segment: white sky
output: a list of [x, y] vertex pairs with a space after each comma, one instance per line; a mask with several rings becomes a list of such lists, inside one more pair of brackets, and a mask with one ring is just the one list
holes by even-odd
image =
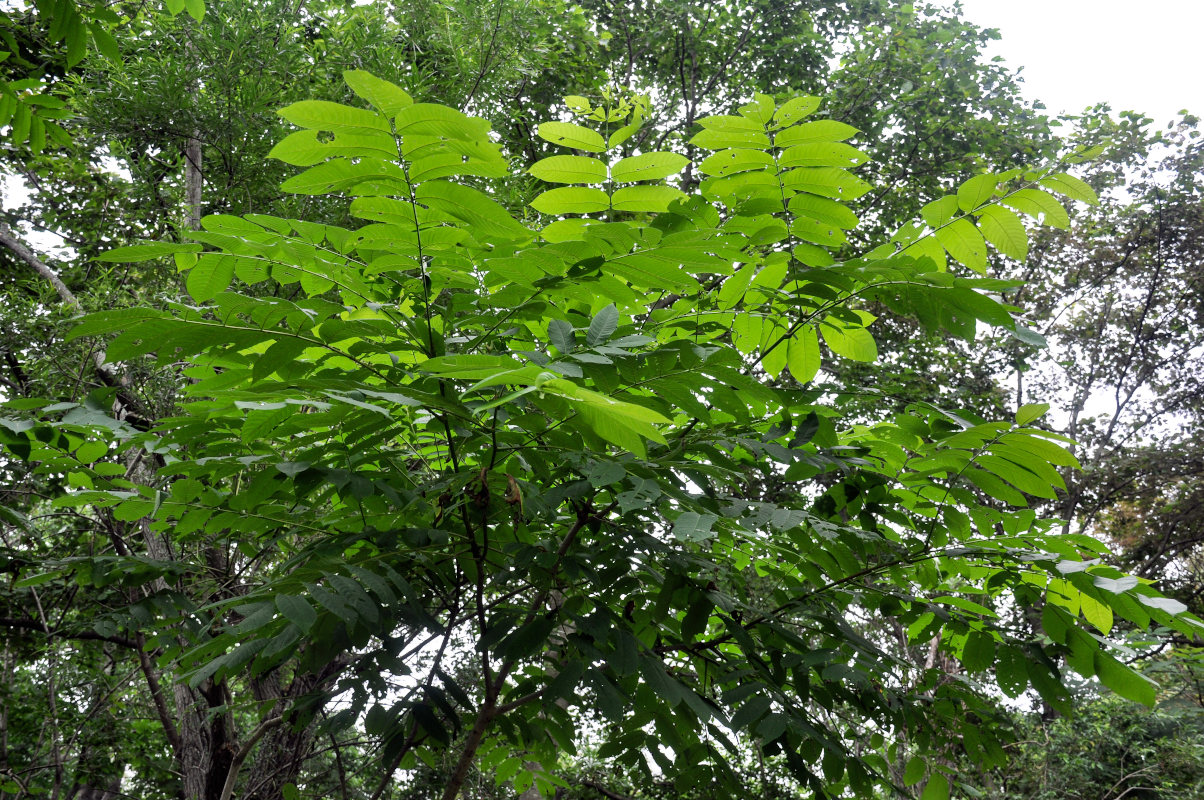
[[1051, 113], [1067, 112], [1076, 113], [1097, 102], [1108, 102], [1114, 111], [1135, 110], [1153, 118], [1156, 125], [1164, 126], [1182, 109], [1204, 116], [1204, 0], [962, 0], [965, 18], [982, 27], [998, 28], [1003, 39], [993, 43], [988, 55], [1001, 55], [1010, 67], [1022, 67], [1026, 97], [1044, 102]]

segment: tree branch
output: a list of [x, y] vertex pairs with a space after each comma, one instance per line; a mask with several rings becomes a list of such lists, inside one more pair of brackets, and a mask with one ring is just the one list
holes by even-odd
[[51, 284], [65, 304], [78, 313], [83, 313], [83, 309], [77, 298], [62, 281], [54, 270], [42, 261], [27, 247], [13, 236], [12, 232], [6, 223], [0, 221], [0, 242]]
[[18, 629], [39, 631], [49, 637], [76, 640], [108, 642], [132, 649], [137, 649], [137, 644], [132, 640], [117, 636], [106, 636], [90, 631], [80, 631], [74, 632], [45, 628], [40, 621], [33, 619], [24, 619], [0, 617], [0, 626]]
[[233, 793], [239, 771], [243, 763], [250, 754], [254, 747], [266, 732], [282, 723], [285, 719], [282, 715], [269, 718], [260, 723], [245, 743], [235, 755], [230, 765], [226, 780], [220, 796], [220, 800], [230, 800]]

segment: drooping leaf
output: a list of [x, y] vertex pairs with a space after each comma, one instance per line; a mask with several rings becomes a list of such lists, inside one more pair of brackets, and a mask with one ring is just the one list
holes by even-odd
[[1097, 649], [1094, 655], [1095, 672], [1103, 684], [1120, 696], [1152, 708], [1156, 701], [1156, 685], [1148, 678], [1118, 660], [1102, 649]]
[[958, 218], [936, 231], [935, 236], [952, 258], [973, 270], [985, 274], [987, 265], [985, 244], [982, 236], [974, 225], [964, 218]]
[[1020, 261], [1026, 260], [1028, 252], [1028, 238], [1022, 222], [1014, 213], [998, 205], [991, 205], [980, 210], [979, 227], [986, 240], [1005, 256]]

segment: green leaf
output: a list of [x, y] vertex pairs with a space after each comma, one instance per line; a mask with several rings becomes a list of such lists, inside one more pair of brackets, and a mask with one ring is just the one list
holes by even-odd
[[1057, 173], [1041, 178], [1038, 182], [1041, 186], [1075, 200], [1081, 201], [1090, 205], [1098, 205], [1098, 198], [1094, 190], [1084, 181], [1066, 173]]
[[398, 111], [394, 119], [394, 128], [405, 142], [416, 136], [426, 136], [482, 145], [488, 144], [490, 124], [487, 120], [469, 116], [456, 109], [433, 103], [415, 103]]
[[921, 208], [921, 216], [931, 228], [937, 229], [954, 219], [959, 210], [958, 199], [955, 195], [949, 195], [930, 202]]
[[294, 624], [303, 632], [308, 633], [317, 620], [317, 615], [310, 603], [301, 596], [281, 594], [276, 597], [276, 607], [284, 617]]
[[108, 311], [96, 312], [87, 316], [67, 334], [67, 340], [71, 341], [80, 337], [114, 332], [131, 328], [143, 321], [162, 318], [163, 314], [155, 309], [143, 308], [121, 308]]
[[991, 298], [970, 288], [952, 288], [943, 291], [941, 296], [948, 300], [953, 306], [967, 311], [976, 318], [995, 326], [1010, 328], [1014, 325], [1013, 319], [1007, 309]]
[[559, 319], [554, 319], [549, 322], [548, 331], [549, 341], [562, 354], [567, 354], [575, 350], [575, 333], [572, 325], [566, 321]]
[[184, 244], [164, 242], [146, 242], [112, 249], [96, 256], [96, 261], [123, 263], [134, 263], [152, 260], [177, 253], [200, 252], [204, 247], [199, 244]]
[[109, 442], [98, 440], [85, 441], [74, 453], [77, 460], [84, 464], [90, 464], [101, 458], [109, 452]]
[[597, 313], [591, 322], [586, 335], [587, 344], [592, 347], [605, 343], [613, 334], [617, 328], [619, 314], [616, 307], [613, 303], [606, 306]]
[[1120, 696], [1153, 708], [1156, 703], [1156, 684], [1145, 676], [1119, 661], [1102, 649], [1097, 649], [1094, 655], [1094, 664], [1096, 674], [1104, 685]]
[[904, 785], [911, 786], [921, 781], [927, 773], [927, 762], [922, 758], [918, 756], [913, 756], [908, 761], [905, 767], [904, 774]]
[[800, 328], [787, 343], [787, 356], [786, 361], [792, 377], [800, 384], [806, 384], [813, 380], [821, 366], [821, 357], [818, 339], [814, 326], [808, 325]]
[[980, 212], [979, 227], [984, 236], [1001, 254], [1018, 261], [1025, 261], [1028, 253], [1028, 238], [1022, 222], [1014, 213], [998, 205], [984, 207]]
[[227, 289], [234, 277], [235, 269], [235, 258], [207, 258], [200, 261], [188, 272], [185, 283], [188, 292], [196, 302], [201, 303], [209, 301]]
[[681, 514], [675, 521], [671, 532], [673, 537], [679, 541], [688, 542], [702, 542], [714, 536], [712, 527], [718, 519], [717, 515], [707, 514], [701, 514], [692, 511], [688, 511]]
[[198, 22], [203, 20], [205, 13], [205, 4], [204, 0], [184, 0], [185, 7], [189, 15]]
[[1028, 677], [1026, 660], [1022, 652], [1014, 646], [1005, 646], [1000, 648], [995, 671], [997, 683], [1005, 695], [1013, 699], [1018, 697], [1028, 688]]
[[949, 800], [950, 794], [950, 786], [947, 778], [944, 774], [937, 772], [932, 773], [924, 790], [921, 795], [920, 800]]
[[576, 183], [601, 184], [607, 180], [607, 169], [603, 162], [595, 158], [579, 156], [554, 156], [537, 161], [528, 171], [535, 177], [546, 182], [572, 184]]
[[538, 128], [537, 135], [546, 141], [575, 149], [601, 153], [606, 150], [606, 144], [601, 135], [594, 131], [576, 124], [560, 122], [542, 122]]
[[1016, 413], [1015, 418], [1017, 425], [1026, 426], [1045, 415], [1048, 411], [1050, 407], [1046, 402], [1039, 404], [1027, 404], [1022, 406]]
[[378, 131], [389, 132], [391, 128], [387, 119], [375, 112], [326, 101], [306, 100], [288, 106], [278, 112], [287, 121], [302, 128], [330, 131], [335, 132], [344, 130], [359, 131]]
[[530, 205], [541, 213], [552, 215], [593, 213], [607, 210], [610, 206], [610, 197], [600, 189], [580, 187], [565, 187], [545, 191], [535, 198]]
[[413, 104], [413, 98], [400, 87], [363, 70], [348, 70], [343, 72], [344, 80], [356, 95], [367, 101], [387, 117], [393, 118], [403, 109]]
[[1048, 347], [1048, 343], [1042, 335], [1020, 324], [1016, 324], [1015, 328], [1009, 331], [1014, 338], [1023, 343], [1031, 347], [1044, 348]]
[[987, 265], [985, 243], [982, 236], [974, 225], [964, 218], [958, 218], [936, 231], [935, 236], [951, 257], [978, 273], [985, 274]]
[[27, 588], [41, 585], [65, 576], [61, 571], [49, 571], [28, 576], [17, 581], [13, 584], [14, 588]]
[[783, 168], [794, 167], [812, 167], [829, 166], [846, 168], [863, 164], [869, 161], [869, 156], [861, 150], [840, 142], [810, 142], [793, 146], [787, 149], [779, 156], [778, 165]]
[[611, 178], [617, 182], [629, 182], [664, 179], [678, 173], [689, 163], [689, 159], [676, 153], [666, 152], [652, 152], [621, 159], [612, 167]]
[[[311, 166], [333, 157], [365, 158], [378, 160], [395, 158], [397, 154], [396, 142], [391, 135], [380, 132], [339, 132], [333, 141], [325, 141], [321, 132], [314, 130], [302, 130], [291, 133], [273, 147], [268, 156], [296, 166]], [[404, 181], [404, 176], [399, 172], [396, 176]]]
[[792, 235], [805, 242], [811, 242], [819, 245], [831, 247], [839, 247], [847, 242], [847, 238], [842, 229], [835, 226], [822, 223], [807, 217], [799, 217], [792, 222], [789, 230]]
[[972, 211], [993, 198], [998, 184], [998, 178], [994, 175], [989, 173], [971, 177], [960, 186], [957, 193], [957, 200], [959, 208], [965, 212]]
[[1070, 223], [1068, 214], [1063, 206], [1049, 193], [1034, 188], [1024, 188], [1004, 197], [1000, 202], [1036, 219], [1040, 222], [1057, 228], [1064, 229], [1068, 228]]
[[978, 465], [1006, 481], [1027, 494], [1048, 499], [1056, 499], [1057, 495], [1050, 482], [1020, 466], [1012, 462], [994, 455], [980, 455], [977, 459]]
[[1083, 592], [1078, 598], [1082, 616], [1102, 633], [1107, 634], [1111, 632], [1114, 622], [1114, 616], [1111, 608]]
[[756, 121], [742, 116], [720, 115], [699, 118], [698, 123], [705, 129], [726, 132], [764, 132], [764, 125]]
[[403, 172], [397, 165], [373, 158], [362, 158], [357, 160], [340, 156], [316, 165], [284, 181], [280, 188], [286, 192], [305, 195], [318, 195], [352, 189], [360, 185], [388, 181], [394, 194], [405, 194], [409, 188]]
[[633, 116], [632, 121], [628, 124], [611, 133], [607, 140], [607, 146], [608, 150], [613, 150], [625, 142], [641, 128], [643, 123], [642, 117], [638, 113]]
[[841, 327], [828, 323], [824, 323], [819, 327], [825, 341], [834, 354], [856, 361], [870, 363], [878, 359], [877, 347], [874, 338], [865, 328], [857, 327]]
[[736, 712], [732, 717], [730, 727], [737, 731], [748, 727], [759, 720], [773, 707], [771, 698], [763, 694], [757, 694], [748, 699]]
[[802, 217], [806, 217], [828, 225], [847, 230], [854, 228], [860, 223], [857, 216], [844, 205], [828, 198], [799, 192], [788, 201], [788, 208], [791, 213]]
[[451, 378], [476, 380], [490, 377], [499, 373], [509, 371], [522, 365], [511, 357], [480, 354], [465, 354], [463, 355], [443, 356], [432, 358], [422, 362], [418, 367], [423, 371]]
[[995, 642], [991, 634], [983, 631], [971, 631], [967, 637], [961, 660], [964, 667], [968, 673], [973, 674], [987, 670], [993, 664], [995, 655]]
[[679, 248], [659, 248], [650, 250], [639, 251], [605, 261], [605, 269], [616, 276], [643, 288], [671, 290], [688, 290], [697, 288], [698, 281], [683, 268], [684, 255]]
[[821, 98], [813, 96], [799, 96], [786, 101], [776, 110], [772, 118], [773, 128], [782, 128], [797, 124], [801, 120], [808, 116], [818, 109], [821, 103]]
[[614, 192], [612, 202], [615, 210], [633, 212], [666, 212], [673, 201], [684, 199], [685, 195], [680, 190], [673, 187], [660, 185], [640, 185], [623, 187]]
[[835, 120], [817, 120], [790, 127], [778, 132], [774, 138], [774, 146], [781, 148], [785, 148], [795, 145], [812, 142], [840, 142], [852, 137], [859, 132], [857, 128]]
[[774, 166], [774, 161], [771, 155], [759, 150], [747, 149], [730, 149], [717, 152], [703, 160], [698, 166], [698, 171], [705, 175], [722, 176], [734, 175], [743, 172], [764, 170]]
[[535, 235], [510, 215], [500, 204], [478, 189], [446, 181], [428, 181], [415, 189], [413, 193], [415, 200], [462, 222], [472, 229], [474, 237], [484, 240], [495, 238], [517, 242], [528, 241]]
[[762, 130], [749, 130], [727, 131], [711, 129], [703, 129], [690, 140], [690, 144], [700, 148], [711, 150], [719, 150], [732, 148], [739, 149], [756, 149], [767, 150], [771, 146], [769, 138]]
[[114, 64], [120, 64], [122, 60], [121, 52], [116, 40], [105, 28], [102, 24], [94, 22], [89, 25], [94, 43], [101, 54]]
[[781, 176], [782, 185], [788, 188], [845, 201], [855, 200], [870, 191], [872, 186], [846, 170], [832, 167], [801, 167], [790, 170]]

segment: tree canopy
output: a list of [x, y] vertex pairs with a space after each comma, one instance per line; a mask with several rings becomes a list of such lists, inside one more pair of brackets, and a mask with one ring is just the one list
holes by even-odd
[[[67, 40], [61, 71], [7, 82], [22, 108], [70, 108], [45, 141], [14, 121], [8, 130], [34, 194], [18, 216], [65, 235], [79, 255], [57, 270], [7, 226], [0, 230], [20, 311], [5, 319], [6, 395], [0, 429], [5, 475], [0, 601], [6, 679], [0, 794], [205, 798], [387, 797], [599, 792], [616, 796], [584, 767], [596, 758], [625, 791], [735, 796], [755, 780], [788, 796], [973, 796], [977, 771], [1007, 771], [1011, 719], [1023, 707], [1073, 715], [1076, 676], [1153, 707], [1160, 687], [1133, 658], [1161, 640], [1187, 653], [1200, 634], [1192, 580], [1156, 584], [1157, 570], [1193, 557], [1193, 543], [1172, 531], [1196, 492], [1189, 444], [1159, 448], [1122, 415], [1153, 385], [1165, 420], [1197, 412], [1187, 345], [1157, 329], [1159, 315], [1189, 315], [1197, 242], [1198, 153], [1185, 126], [1173, 199], [1158, 187], [1121, 209], [1093, 166], [1100, 138], [1148, 149], [1129, 129], [1082, 128], [1082, 141], [1059, 145], [1001, 68], [980, 63], [982, 34], [946, 12], [878, 4], [533, 4], [515, 7], [491, 5], [312, 6], [290, 16], [270, 4], [182, 5], [125, 17], [68, 4], [79, 20], [43, 31], [47, 9], [26, 11], [27, 38], [50, 52]], [[917, 358], [954, 371], [975, 353], [1010, 364], [1022, 388], [951, 406], [940, 392], [894, 383]], [[1070, 437], [1056, 431], [1040, 393], [1062, 379], [1030, 368], [1049, 336], [1074, 388]], [[1115, 251], [1149, 256], [1141, 281], [1064, 302], [1039, 297], [1049, 275], [1066, 284], [1056, 297], [1116, 280]], [[1082, 416], [1097, 385], [1115, 387], [1118, 405], [1101, 428]], [[1131, 481], [1133, 452], [1181, 470]], [[1129, 540], [1129, 562], [1112, 561], [1102, 531]], [[79, 57], [76, 30], [88, 32], [104, 59]], [[1113, 483], [1073, 478], [1082, 461]], [[103, 172], [100, 159], [118, 159], [127, 174]]]

